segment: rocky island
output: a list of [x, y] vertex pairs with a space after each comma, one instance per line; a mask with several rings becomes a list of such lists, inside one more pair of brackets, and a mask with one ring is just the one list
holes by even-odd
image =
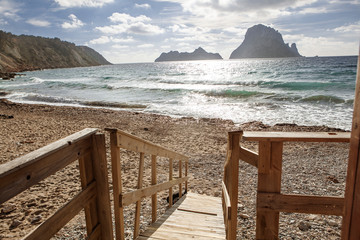
[[203, 48], [199, 47], [199, 48], [195, 50], [191, 53], [185, 52], [171, 51], [167, 53], [162, 53], [155, 61], [155, 62], [174, 61], [182, 61], [201, 60], [219, 60], [223, 59], [220, 55], [219, 53], [210, 53], [206, 52]]
[[77, 46], [73, 43], [62, 41], [58, 38], [48, 38], [22, 35], [18, 36], [6, 32], [0, 31], [0, 78], [7, 79], [14, 77], [14, 72], [18, 72], [42, 69], [57, 68], [80, 67], [103, 65], [107, 65], [110, 64], [104, 57], [94, 50], [85, 46]]
[[270, 27], [265, 26], [261, 24], [258, 24], [248, 29], [246, 33], [245, 38], [241, 45], [230, 54], [230, 59], [249, 58], [268, 58], [291, 57], [301, 57], [294, 42], [290, 47], [289, 44], [285, 44], [281, 34], [276, 30]]

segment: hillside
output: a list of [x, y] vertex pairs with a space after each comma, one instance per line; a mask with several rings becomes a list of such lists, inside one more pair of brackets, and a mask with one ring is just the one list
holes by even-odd
[[77, 46], [71, 42], [62, 41], [58, 38], [47, 38], [23, 35], [17, 36], [7, 32], [0, 31], [0, 73], [17, 72], [32, 70], [54, 68], [81, 67], [90, 66], [105, 65], [110, 64], [106, 59], [93, 49], [85, 46]]
[[261, 24], [258, 24], [248, 29], [246, 33], [245, 38], [241, 45], [235, 50], [234, 50], [230, 56], [230, 59], [249, 58], [267, 58], [290, 57], [301, 57], [294, 42], [291, 47], [285, 43], [280, 33], [271, 27], [267, 27]]
[[215, 54], [206, 52], [203, 48], [199, 47], [199, 48], [195, 50], [191, 53], [185, 52], [171, 51], [167, 53], [162, 53], [155, 61], [155, 62], [172, 61], [181, 61], [200, 60], [211, 60], [222, 59], [222, 57], [217, 53]]

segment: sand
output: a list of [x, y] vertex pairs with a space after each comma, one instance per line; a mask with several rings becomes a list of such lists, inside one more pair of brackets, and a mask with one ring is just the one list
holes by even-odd
[[[221, 183], [226, 152], [227, 132], [241, 129], [261, 131], [341, 131], [337, 129], [332, 129], [325, 127], [298, 126], [293, 124], [281, 124], [270, 126], [257, 122], [248, 123], [237, 126], [231, 121], [215, 119], [174, 118], [159, 115], [91, 108], [19, 104], [1, 100], [0, 105], [0, 165], [87, 127], [97, 128], [103, 133], [105, 127], [117, 128], [147, 140], [184, 154], [190, 157], [189, 172], [190, 177], [189, 190], [193, 192], [217, 197], [221, 197]], [[344, 192], [348, 150], [349, 145], [345, 143], [316, 144], [312, 143], [284, 143], [282, 193], [343, 196]], [[78, 164], [75, 162], [66, 168], [5, 203], [0, 206], [0, 239], [19, 239], [27, 234], [80, 190]], [[280, 239], [340, 239], [341, 217], [298, 214], [282, 214], [280, 218]], [[255, 239], [255, 213], [257, 172], [255, 168], [245, 163], [240, 162], [238, 239]], [[84, 216], [82, 212], [54, 237], [57, 239], [84, 239], [86, 235]], [[137, 162], [131, 154], [124, 158], [123, 169], [125, 190], [135, 189], [137, 179]], [[143, 201], [141, 230], [143, 230], [151, 220], [150, 199]], [[126, 233], [127, 239], [132, 236], [133, 211], [131, 206], [125, 211]], [[159, 181], [167, 179], [167, 161], [161, 160], [158, 165]], [[166, 191], [159, 196], [159, 215], [166, 210]], [[244, 142], [241, 144], [252, 150], [257, 151], [257, 142]], [[150, 177], [148, 169], [145, 173], [145, 186], [149, 181]], [[149, 158], [146, 158], [145, 168], [150, 164]], [[107, 147], [109, 143], [109, 137], [106, 132]], [[111, 185], [111, 176], [109, 171], [109, 179]]]

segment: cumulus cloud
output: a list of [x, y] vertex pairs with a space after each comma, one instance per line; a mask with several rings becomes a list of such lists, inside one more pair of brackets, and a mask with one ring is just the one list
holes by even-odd
[[61, 28], [68, 29], [74, 29], [79, 28], [85, 25], [84, 24], [81, 20], [80, 20], [73, 14], [71, 14], [68, 16], [71, 21], [69, 22], [64, 22], [61, 26], [63, 27]]
[[152, 7], [148, 4], [135, 4], [135, 8], [141, 8], [145, 9], [149, 9]]
[[17, 13], [20, 9], [20, 5], [13, 1], [9, 0], [0, 0], [0, 22], [7, 23], [6, 20], [2, 19], [3, 18], [8, 18], [14, 20], [19, 20], [20, 17], [17, 14]]
[[41, 27], [47, 27], [51, 25], [51, 23], [45, 20], [35, 19], [37, 18], [31, 18], [33, 19], [28, 19], [26, 22], [34, 26]]
[[151, 18], [144, 15], [141, 15], [137, 17], [134, 17], [128, 14], [122, 13], [113, 13], [109, 18], [110, 21], [117, 24], [106, 26], [100, 27], [96, 27], [96, 29], [102, 32], [107, 34], [111, 34], [116, 35], [114, 34], [128, 33], [144, 35], [148, 35], [161, 34], [165, 32], [163, 29], [156, 25], [150, 24]]
[[112, 3], [115, 1], [113, 0], [55, 0], [55, 2], [59, 4], [62, 7], [68, 8], [75, 7], [101, 7], [105, 5], [106, 4]]
[[138, 45], [138, 48], [152, 48], [155, 46], [152, 44], [141, 44], [143, 45]]
[[101, 37], [89, 41], [89, 44], [104, 44], [112, 42], [113, 43], [127, 43], [134, 42], [134, 39], [130, 37], [126, 38], [117, 38], [110, 36], [101, 36]]
[[352, 33], [356, 32], [360, 33], [360, 21], [357, 22], [352, 24], [350, 24], [338, 27], [332, 30], [335, 32], [338, 32], [343, 33], [352, 32]]

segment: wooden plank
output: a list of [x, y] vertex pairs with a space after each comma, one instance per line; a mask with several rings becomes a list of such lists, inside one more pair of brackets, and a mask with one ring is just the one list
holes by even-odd
[[[282, 156], [283, 142], [265, 142], [261, 141], [263, 142], [259, 142], [259, 155], [258, 178], [258, 185], [257, 194], [264, 193], [280, 193], [281, 189]], [[279, 229], [279, 212], [275, 211], [265, 211], [257, 205], [256, 228], [256, 239], [278, 239]]]
[[[182, 160], [178, 161], [179, 167], [179, 178], [182, 178], [182, 161], [180, 161]], [[182, 196], [182, 183], [179, 183], [179, 198], [183, 197]]]
[[[140, 227], [140, 222], [141, 204], [141, 199], [136, 202], [135, 218], [134, 225], [134, 240], [138, 235], [139, 237]], [[138, 178], [138, 183], [137, 185], [138, 189], [141, 189], [143, 184], [144, 166], [144, 153], [141, 152], [140, 155], [139, 169]]]
[[236, 239], [237, 225], [238, 187], [239, 175], [238, 170], [239, 172], [239, 163], [240, 143], [240, 139], [242, 134], [242, 130], [237, 132], [228, 132], [228, 138], [227, 161], [225, 162], [224, 171], [224, 182], [228, 191], [230, 197], [231, 205], [231, 211], [228, 223], [227, 235], [227, 239]]
[[87, 236], [86, 240], [96, 240], [101, 239], [101, 223], [99, 226], [98, 224], [91, 234]]
[[231, 215], [231, 206], [230, 197], [226, 188], [226, 186], [224, 182], [222, 180], [222, 193], [224, 198], [225, 208], [224, 207], [225, 211], [224, 212], [226, 221], [229, 220], [229, 219]]
[[239, 156], [240, 160], [241, 160], [248, 163], [253, 166], [258, 167], [258, 161], [259, 157], [257, 153], [245, 148], [241, 147], [240, 148]]
[[123, 208], [120, 204], [120, 195], [122, 192], [121, 166], [120, 149], [116, 146], [118, 145], [117, 140], [117, 133], [115, 132], [110, 132], [110, 139], [111, 157], [112, 169], [113, 191], [114, 205], [115, 225], [116, 239], [119, 240], [123, 240], [125, 239], [124, 234], [124, 217]]
[[[186, 194], [178, 202], [174, 204], [172, 208], [168, 209], [165, 214], [143, 232], [137, 239], [212, 239], [224, 239], [226, 238], [224, 222], [222, 217], [221, 202], [220, 198], [211, 197], [190, 193]], [[219, 212], [219, 214], [210, 214], [207, 212], [200, 212], [192, 211], [191, 206], [201, 205], [204, 202], [208, 209], [212, 211]], [[188, 209], [189, 205], [191, 209]]]
[[342, 216], [344, 212], [343, 210], [344, 206], [344, 198], [336, 197], [311, 196], [305, 195], [287, 195], [275, 193], [258, 193], [257, 200], [257, 206], [259, 210], [268, 210], [280, 212], [284, 212], [307, 213], [312, 214], [333, 215]]
[[188, 180], [189, 177], [183, 177], [183, 178], [170, 181], [155, 185], [140, 189], [130, 192], [123, 194], [121, 194], [119, 200], [120, 206], [126, 206], [138, 201], [145, 197], [147, 197], [151, 196], [157, 192], [163, 191], [168, 189], [180, 183], [180, 182], [184, 182]]
[[[186, 160], [185, 165], [185, 175], [187, 178], [188, 174], [188, 163]], [[186, 181], [185, 184], [185, 192], [188, 192], [188, 181]]]
[[[80, 177], [82, 189], [85, 189], [91, 182], [95, 181], [93, 171], [93, 165], [92, 156], [91, 154], [87, 154], [87, 155], [79, 159], [79, 163]], [[84, 209], [85, 212], [85, 216], [87, 233], [89, 236], [98, 223], [97, 212], [97, 208], [96, 201], [91, 201], [86, 205]]]
[[[169, 182], [173, 180], [173, 160], [171, 157], [169, 160]], [[173, 190], [172, 185], [169, 189], [169, 207], [172, 207], [173, 203]]]
[[140, 138], [119, 130], [117, 129], [108, 129], [108, 128], [105, 130], [112, 132], [116, 132], [118, 135], [118, 147], [138, 152], [142, 152], [146, 154], [155, 155], [168, 158], [172, 158], [174, 159], [188, 161], [188, 157], [186, 157], [186, 156], [160, 146]]
[[[152, 185], [156, 185], [157, 183], [157, 172], [156, 159], [156, 155], [152, 155], [151, 158], [151, 170], [152, 168], [151, 177], [151, 183]], [[155, 194], [152, 194], [152, 223], [154, 223], [156, 221], [157, 217], [157, 193], [153, 193]]]
[[262, 132], [252, 131], [244, 131], [243, 138], [246, 141], [261, 141], [284, 142], [293, 142], [291, 141], [300, 142], [349, 142], [350, 136], [350, 132], [291, 132], [266, 132], [260, 131]]
[[97, 207], [98, 211], [97, 213], [99, 220], [101, 228], [101, 239], [113, 239], [113, 231], [111, 210], [110, 195], [108, 176], [108, 172], [106, 155], [105, 138], [105, 134], [94, 134], [93, 137], [93, 159], [94, 175], [96, 180], [97, 192]]
[[347, 175], [345, 195], [345, 214], [343, 218], [342, 231], [341, 236], [343, 240], [360, 239], [360, 172], [360, 104], [360, 47], [357, 68], [357, 74], [355, 92], [354, 107], [350, 147]]
[[91, 130], [85, 131], [75, 134], [46, 146], [37, 150], [0, 166], [0, 204], [15, 196], [19, 193], [29, 188], [40, 181], [53, 174], [84, 155], [85, 154], [90, 151], [91, 143], [87, 137], [97, 131], [92, 129]]
[[93, 181], [88, 187], [78, 194], [69, 202], [61, 208], [33, 231], [24, 238], [24, 239], [28, 240], [49, 239], [56, 233], [64, 226], [84, 208], [86, 204], [87, 204], [96, 197], [96, 185]]

